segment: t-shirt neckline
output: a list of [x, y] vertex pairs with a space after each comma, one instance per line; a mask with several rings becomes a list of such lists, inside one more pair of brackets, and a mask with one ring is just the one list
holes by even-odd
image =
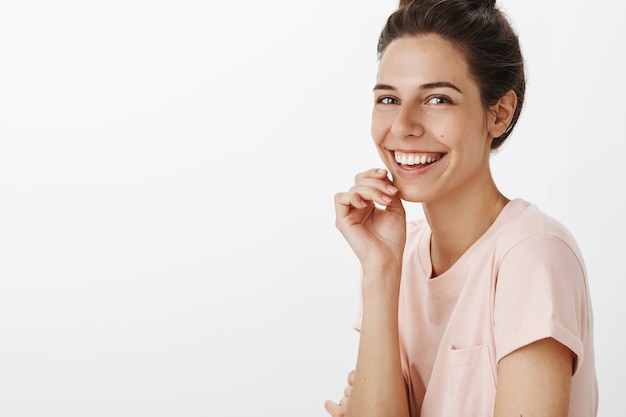
[[463, 275], [456, 272], [461, 269], [474, 250], [481, 242], [485, 240], [510, 219], [518, 210], [518, 208], [529, 204], [520, 198], [516, 198], [509, 201], [503, 208], [494, 221], [489, 227], [463, 254], [448, 270], [432, 279], [432, 265], [430, 253], [430, 242], [432, 232], [428, 224], [421, 237], [418, 246], [419, 255], [423, 271], [433, 285], [438, 282], [450, 282], [452, 277], [457, 277]]

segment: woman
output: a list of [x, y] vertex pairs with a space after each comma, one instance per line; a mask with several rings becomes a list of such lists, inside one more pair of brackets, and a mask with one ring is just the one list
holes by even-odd
[[[352, 189], [335, 195], [336, 224], [362, 265], [362, 313], [356, 323], [360, 336], [357, 364], [340, 403], [326, 402], [326, 407], [331, 416], [448, 416], [596, 416], [597, 390], [593, 350], [592, 313], [582, 256], [572, 235], [560, 224], [524, 200], [507, 198], [497, 188], [490, 172], [489, 157], [508, 138], [521, 112], [525, 89], [523, 61], [517, 36], [492, 0], [417, 0], [403, 1], [384, 27], [378, 45], [379, 63], [372, 120], [372, 136], [386, 169], [374, 169], [358, 174]], [[402, 201], [421, 202], [426, 220], [406, 222]]]

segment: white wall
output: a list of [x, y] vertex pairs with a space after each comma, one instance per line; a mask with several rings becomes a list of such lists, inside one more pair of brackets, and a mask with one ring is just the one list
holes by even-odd
[[[355, 173], [379, 164], [368, 134], [377, 35], [395, 0], [291, 2], [284, 0], [226, 2], [122, 0], [99, 2], [3, 1], [0, 10], [0, 352], [0, 416], [324, 416], [323, 401], [339, 398], [356, 357], [357, 336], [350, 328], [358, 303], [358, 264], [334, 227], [332, 194], [349, 186]], [[585, 253], [595, 306], [597, 354], [602, 416], [625, 415], [620, 378], [626, 372], [620, 343], [626, 309], [621, 251], [625, 248], [623, 130], [624, 25], [611, 2], [501, 0], [519, 32], [528, 63], [528, 104], [515, 134], [493, 161], [497, 181], [507, 196], [528, 198], [569, 226]]]

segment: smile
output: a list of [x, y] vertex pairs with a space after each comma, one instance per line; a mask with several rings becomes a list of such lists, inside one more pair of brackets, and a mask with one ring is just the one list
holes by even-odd
[[426, 153], [407, 153], [403, 152], [395, 151], [394, 156], [397, 163], [403, 165], [408, 165], [412, 166], [417, 165], [427, 165], [435, 162], [439, 160], [444, 154]]

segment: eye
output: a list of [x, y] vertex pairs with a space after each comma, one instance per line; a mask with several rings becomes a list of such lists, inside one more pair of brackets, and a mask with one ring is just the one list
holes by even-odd
[[452, 102], [448, 97], [444, 96], [435, 96], [428, 99], [427, 104], [441, 105], [448, 104], [452, 104]]
[[388, 105], [400, 104], [398, 103], [400, 102], [396, 99], [392, 97], [388, 96], [384, 96], [379, 98], [375, 101], [379, 104]]

